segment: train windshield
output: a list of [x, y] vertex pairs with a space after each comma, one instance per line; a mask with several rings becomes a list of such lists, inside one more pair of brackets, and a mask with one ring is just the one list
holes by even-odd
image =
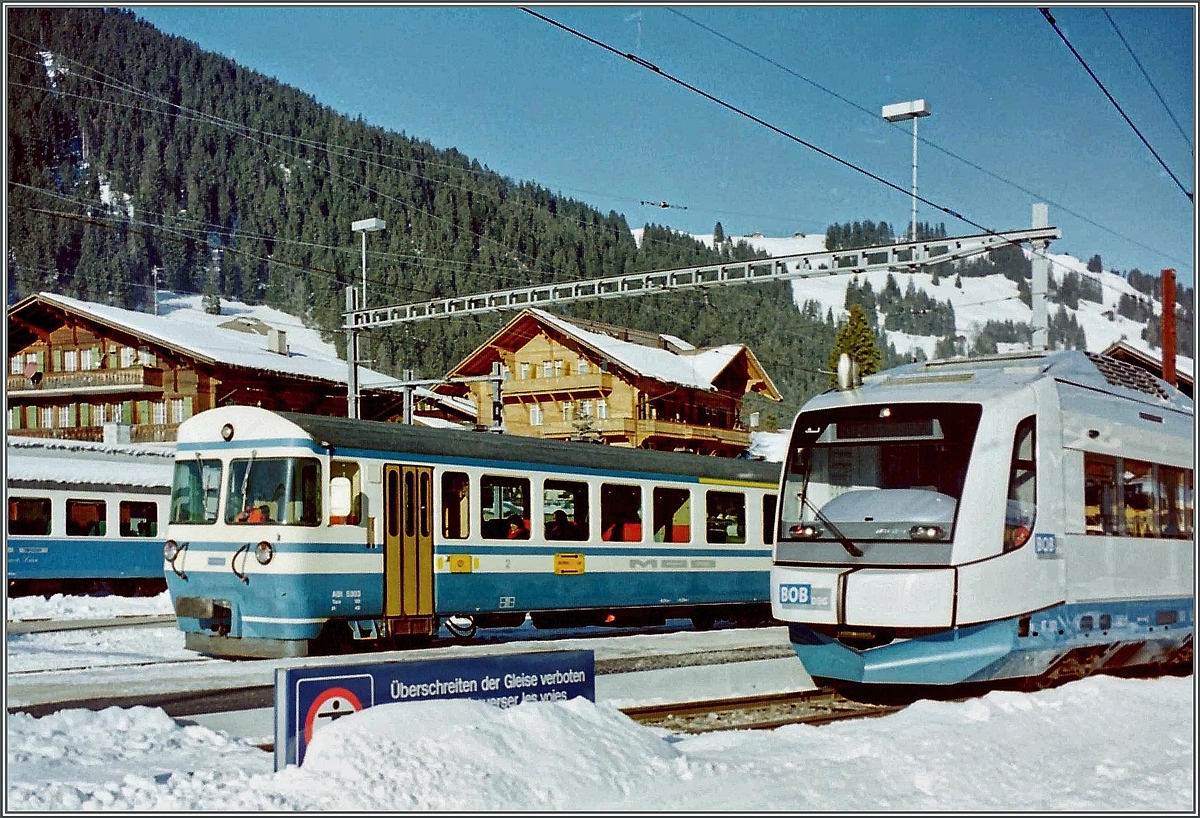
[[233, 524], [317, 525], [321, 517], [321, 463], [315, 458], [251, 458], [230, 461], [225, 522]]
[[180, 460], [176, 462], [173, 477], [170, 524], [214, 524], [217, 518], [222, 469], [221, 460], [203, 460], [198, 457], [190, 460]]
[[814, 411], [799, 415], [790, 448], [781, 503], [779, 539], [841, 542], [852, 554], [858, 551], [856, 543], [873, 541], [946, 542], [952, 538], [955, 516], [981, 412], [978, 404], [903, 404], [892, 406], [863, 406]]

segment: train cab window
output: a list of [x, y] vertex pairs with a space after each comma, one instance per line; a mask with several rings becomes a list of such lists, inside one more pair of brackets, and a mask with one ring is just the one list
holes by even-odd
[[1155, 501], [1155, 489], [1151, 464], [1123, 458], [1121, 478], [1122, 476], [1125, 536], [1142, 537], [1158, 537], [1158, 528]]
[[[333, 460], [330, 465], [331, 503], [329, 525], [359, 525], [363, 520], [363, 501], [361, 469], [358, 463], [354, 461], [345, 461]], [[344, 478], [348, 483], [348, 488], [345, 483], [338, 483], [349, 490], [349, 509], [347, 514], [336, 514], [335, 511], [342, 511], [341, 507], [334, 510], [332, 492], [334, 481], [338, 478]]]
[[153, 537], [157, 535], [157, 505], [153, 502], [129, 501], [121, 501], [119, 505], [120, 527], [120, 537]]
[[1003, 551], [1009, 551], [1021, 547], [1029, 540], [1036, 519], [1035, 417], [1029, 417], [1020, 422], [1016, 431], [1012, 455], [1008, 488], [1003, 543]]
[[106, 532], [106, 502], [97, 500], [81, 500], [67, 499], [66, 504], [66, 535], [71, 536], [104, 536]]
[[481, 532], [483, 537], [491, 539], [517, 539], [526, 540], [530, 538], [530, 483], [528, 479], [485, 475], [480, 478], [481, 506]]
[[1084, 454], [1084, 472], [1085, 532], [1091, 535], [1115, 535], [1120, 533], [1118, 509], [1117, 474], [1117, 460], [1112, 457], [1088, 452]]
[[173, 477], [170, 524], [213, 524], [217, 521], [222, 469], [220, 460], [203, 460], [196, 458], [176, 462]]
[[640, 542], [642, 538], [642, 491], [640, 486], [603, 483], [600, 492], [601, 540], [608, 542]]
[[49, 535], [51, 531], [51, 502], [50, 498], [30, 497], [10, 497], [8, 501], [8, 531], [9, 535], [28, 536], [42, 536]]
[[745, 508], [745, 495], [739, 492], [710, 491], [706, 492], [706, 542], [711, 543], [733, 543], [740, 544], [745, 542], [746, 521]]
[[240, 525], [244, 524], [317, 525], [321, 517], [321, 466], [315, 458], [250, 458], [231, 460], [230, 465], [225, 522], [231, 524]]
[[543, 485], [543, 510], [545, 539], [550, 540], [566, 540], [579, 541], [589, 539], [588, 488], [587, 483], [555, 480], [546, 480]]
[[465, 539], [469, 533], [469, 479], [467, 474], [460, 472], [443, 472], [441, 480], [442, 523], [442, 537], [449, 539]]
[[765, 494], [762, 499], [762, 522], [763, 544], [770, 545], [774, 543], [774, 535], [776, 519], [777, 498], [775, 494]]
[[685, 489], [654, 488], [653, 493], [653, 522], [655, 542], [666, 542], [681, 543], [690, 541], [690, 492]]
[[1193, 535], [1193, 501], [1192, 472], [1181, 468], [1166, 466], [1158, 466], [1159, 478], [1157, 482], [1161, 529], [1160, 533], [1162, 537], [1190, 539]]

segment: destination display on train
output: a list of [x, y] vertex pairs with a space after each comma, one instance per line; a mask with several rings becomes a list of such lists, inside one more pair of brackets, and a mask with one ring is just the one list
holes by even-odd
[[438, 699], [471, 698], [503, 708], [530, 701], [563, 701], [578, 697], [595, 699], [594, 652], [576, 650], [531, 652], [480, 657], [422, 660], [402, 660], [383, 663], [277, 668], [275, 679], [275, 770], [280, 770], [290, 764], [300, 765], [315, 733], [338, 720], [373, 706]]

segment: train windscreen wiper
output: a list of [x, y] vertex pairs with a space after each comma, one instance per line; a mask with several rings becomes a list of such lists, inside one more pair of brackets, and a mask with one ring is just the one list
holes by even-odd
[[835, 536], [843, 547], [851, 556], [858, 557], [862, 557], [865, 553], [859, 548], [848, 538], [808, 500], [805, 493], [801, 494], [801, 502], [809, 508], [822, 523], [826, 525]]

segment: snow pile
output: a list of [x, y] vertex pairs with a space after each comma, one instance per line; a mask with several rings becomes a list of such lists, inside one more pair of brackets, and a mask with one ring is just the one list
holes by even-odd
[[1194, 811], [1193, 679], [1133, 680], [1099, 677], [1032, 694], [1000, 692], [964, 702], [920, 702], [893, 716], [818, 726], [791, 725], [772, 730], [680, 735], [638, 725], [609, 704], [582, 701], [525, 703], [505, 711], [474, 701], [439, 701], [384, 705], [339, 720], [315, 734], [303, 767], [274, 772], [272, 754], [208, 728], [175, 724], [158, 709], [64, 711], [39, 719], [20, 714], [8, 717], [8, 810], [87, 810], [222, 811], [279, 810], [392, 811], [817, 811]]

